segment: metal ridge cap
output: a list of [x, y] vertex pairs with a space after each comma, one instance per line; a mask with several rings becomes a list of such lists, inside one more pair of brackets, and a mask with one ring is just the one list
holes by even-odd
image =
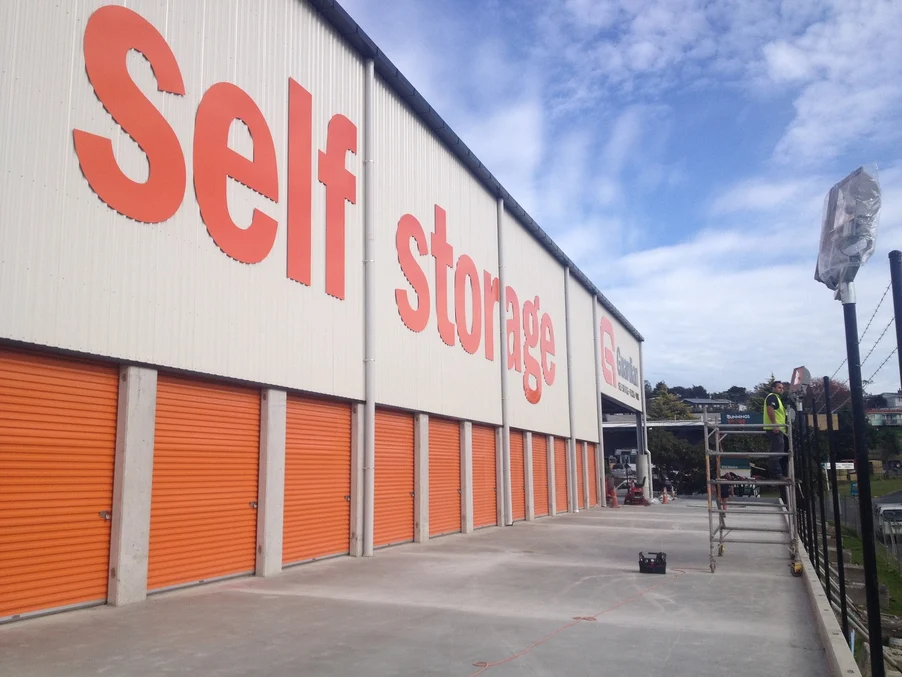
[[644, 342], [644, 338], [616, 307], [578, 267], [510, 194], [501, 183], [426, 100], [339, 3], [335, 0], [305, 0], [313, 7], [364, 57], [373, 59], [376, 71], [414, 111], [432, 132], [436, 134], [474, 175], [480, 181], [498, 197], [502, 198], [511, 212], [555, 259], [569, 269], [574, 277], [640, 342]]

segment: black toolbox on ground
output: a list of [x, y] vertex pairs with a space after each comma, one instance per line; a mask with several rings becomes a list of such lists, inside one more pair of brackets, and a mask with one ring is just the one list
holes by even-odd
[[639, 554], [639, 567], [640, 573], [666, 574], [666, 553], [660, 552], [650, 552], [646, 557], [641, 551]]

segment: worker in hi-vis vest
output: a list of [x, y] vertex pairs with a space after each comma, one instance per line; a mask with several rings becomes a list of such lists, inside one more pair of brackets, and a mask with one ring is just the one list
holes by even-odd
[[[786, 411], [781, 396], [784, 390], [784, 384], [780, 381], [775, 381], [771, 393], [765, 398], [763, 415], [764, 427], [770, 441], [770, 447], [769, 451], [773, 454], [788, 454], [788, 443], [786, 421]], [[787, 455], [779, 456], [768, 456], [768, 472], [770, 479], [782, 481], [786, 480], [787, 464]]]

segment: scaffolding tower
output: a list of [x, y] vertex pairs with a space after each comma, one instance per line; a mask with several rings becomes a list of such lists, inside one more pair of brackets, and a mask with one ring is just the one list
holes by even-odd
[[[795, 510], [795, 476], [791, 417], [787, 417], [788, 456], [787, 465], [787, 480], [758, 479], [738, 480], [722, 479], [721, 460], [725, 458], [748, 459], [787, 455], [783, 453], [761, 452], [724, 452], [723, 440], [729, 435], [768, 435], [764, 424], [709, 424], [706, 407], [703, 414], [706, 463], [706, 478], [708, 506], [710, 561], [710, 568], [712, 575], [716, 569], [716, 558], [724, 555], [725, 544], [768, 545], [783, 545], [787, 547], [793, 574], [801, 574], [801, 563], [799, 559], [797, 517]], [[721, 501], [721, 487], [734, 485], [769, 486], [785, 487], [782, 498], [775, 502], [756, 500], [737, 501], [732, 499], [727, 502]], [[751, 516], [757, 521], [766, 523], [758, 525], [745, 520], [741, 525], [736, 525], [732, 518], [740, 516]], [[733, 534], [772, 534], [769, 538], [731, 537]], [[729, 509], [728, 505], [742, 508], [738, 510]], [[774, 540], [775, 535], [781, 536], [781, 540]], [[772, 520], [776, 516], [781, 516], [780, 520]]]

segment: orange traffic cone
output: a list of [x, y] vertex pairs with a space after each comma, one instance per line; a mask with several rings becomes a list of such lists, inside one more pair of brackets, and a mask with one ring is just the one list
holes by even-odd
[[665, 489], [662, 493], [662, 503], [664, 504], [668, 503], [668, 495], [666, 490]]

